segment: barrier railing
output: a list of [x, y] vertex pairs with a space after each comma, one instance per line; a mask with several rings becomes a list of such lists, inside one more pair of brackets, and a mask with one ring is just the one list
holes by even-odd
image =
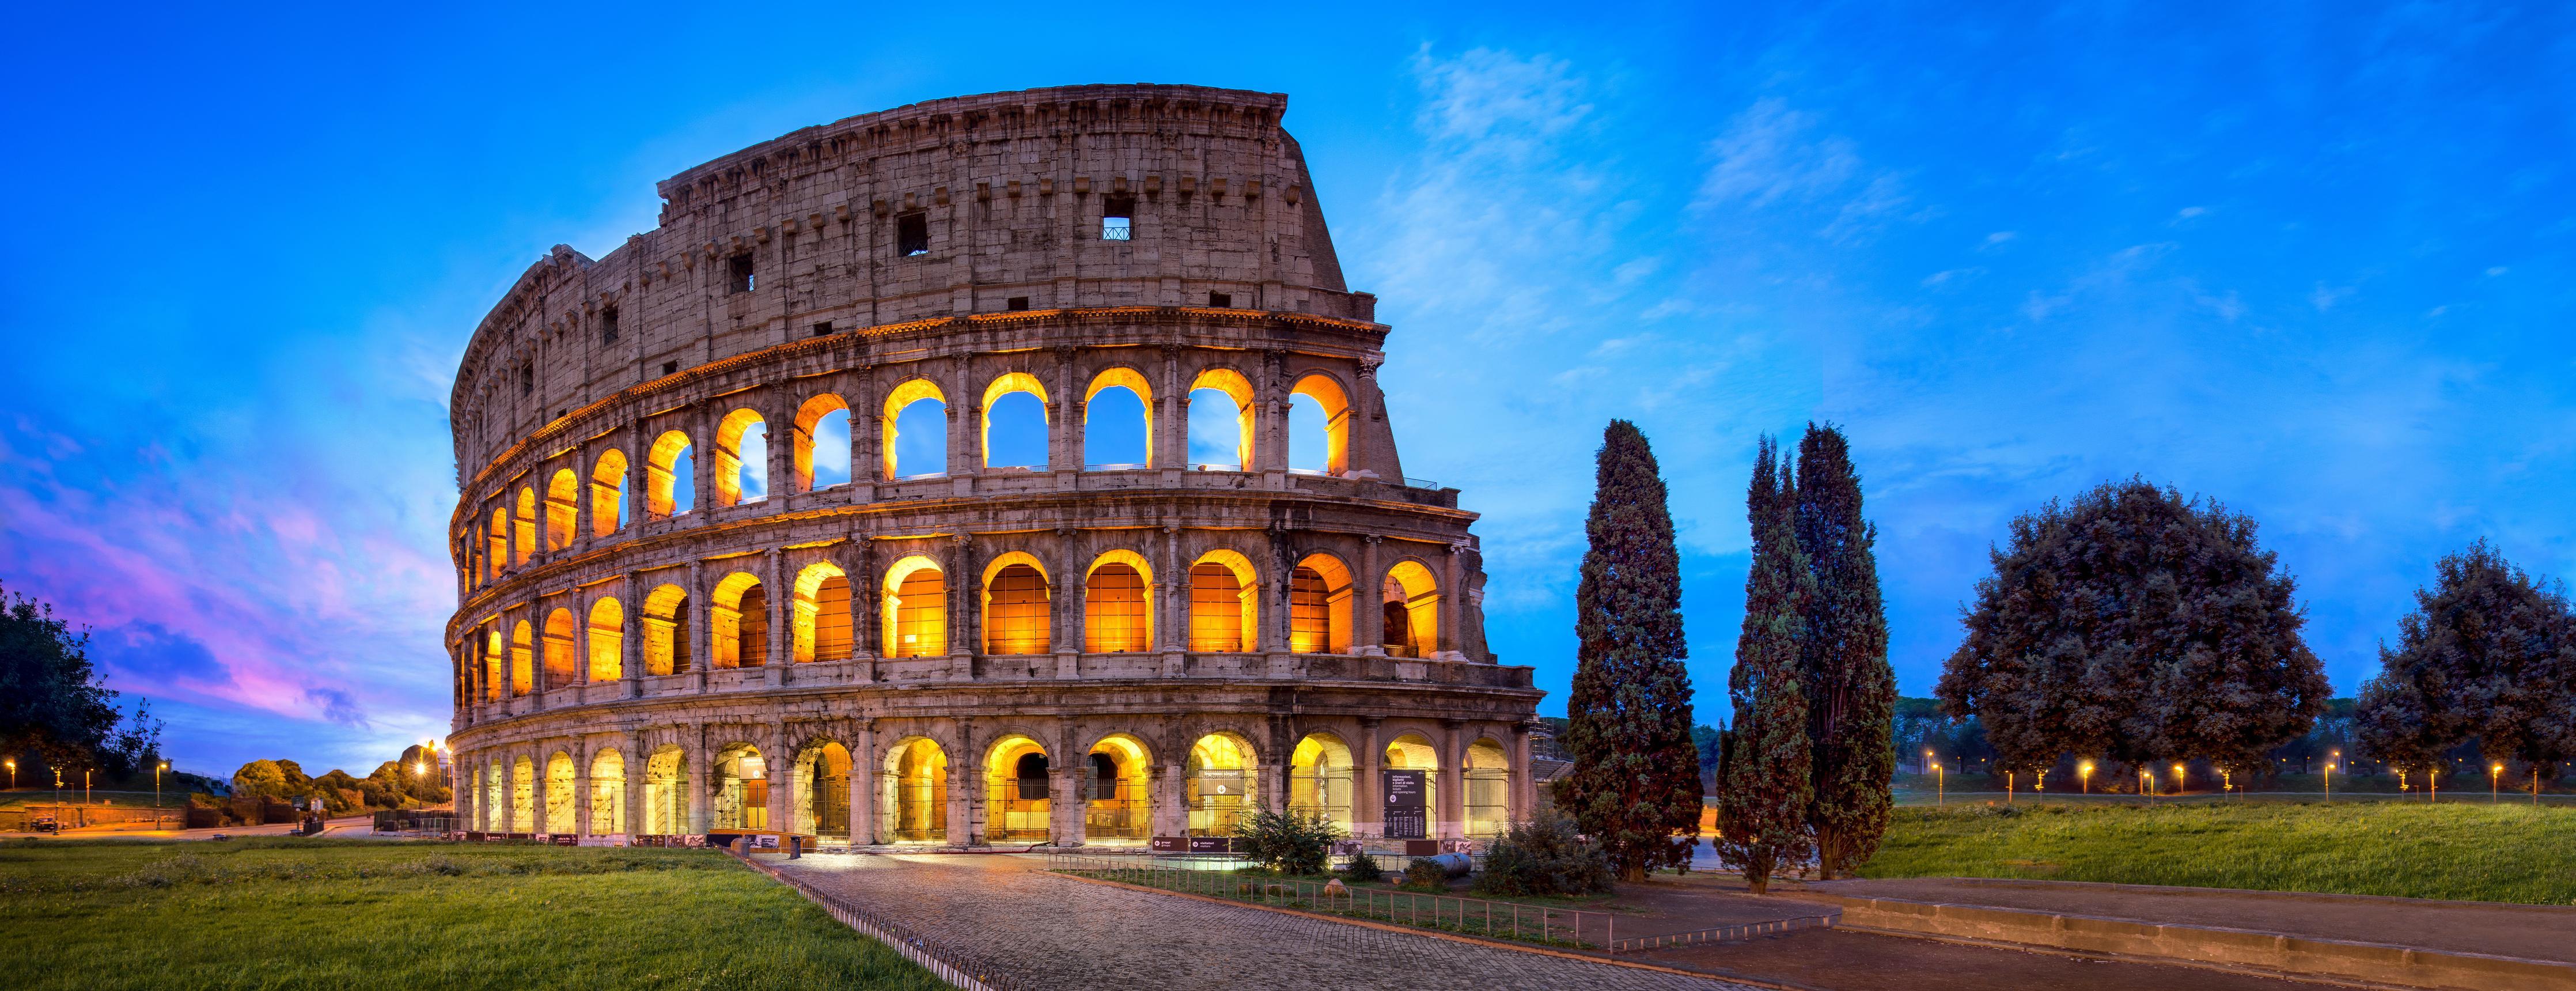
[[1018, 991], [1027, 986], [1002, 976], [993, 967], [978, 962], [973, 956], [918, 935], [901, 924], [840, 897], [824, 892], [781, 870], [729, 849], [728, 853], [750, 867], [791, 888], [852, 929], [891, 948], [953, 986], [968, 991]]
[[1272, 878], [1165, 862], [1165, 858], [1064, 853], [1047, 854], [1047, 869], [1183, 893], [1381, 921], [1413, 927], [1612, 954], [1631, 947], [1616, 937], [1614, 914], [1457, 896], [1407, 892], [1346, 884], [1340, 893], [1326, 890], [1330, 882]]

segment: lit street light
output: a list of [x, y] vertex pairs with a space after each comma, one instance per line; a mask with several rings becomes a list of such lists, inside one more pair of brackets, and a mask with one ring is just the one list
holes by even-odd
[[1946, 802], [1945, 793], [1945, 773], [1942, 765], [1936, 762], [1931, 764], [1931, 769], [1936, 776], [1936, 806], [1945, 806]]
[[2084, 761], [2079, 766], [2080, 781], [2083, 794], [2089, 795], [2089, 777], [2094, 765], [2089, 761]]
[[161, 774], [169, 768], [169, 763], [165, 760], [157, 762], [154, 768], [155, 780], [155, 825], [157, 830], [160, 823], [161, 793]]
[[2329, 760], [2324, 767], [2325, 794], [2327, 799], [2331, 801], [2331, 777], [2336, 765], [2335, 760]]
[[15, 763], [14, 759], [9, 759], [5, 761], [9, 782], [9, 788], [14, 791], [15, 785]]
[[2491, 765], [2491, 804], [2495, 803], [2498, 799], [2500, 787], [2500, 775], [2504, 765], [2498, 762]]
[[2176, 789], [2175, 793], [2178, 797], [2185, 790], [2186, 776], [2185, 778], [2186, 765], [2178, 762], [2173, 765], [2176, 781]]

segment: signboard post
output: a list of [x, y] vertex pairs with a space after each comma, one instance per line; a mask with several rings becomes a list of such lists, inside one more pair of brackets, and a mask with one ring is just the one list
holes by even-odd
[[1389, 770], [1382, 771], [1385, 838], [1393, 839], [1418, 839], [1427, 837], [1426, 772], [1419, 770]]

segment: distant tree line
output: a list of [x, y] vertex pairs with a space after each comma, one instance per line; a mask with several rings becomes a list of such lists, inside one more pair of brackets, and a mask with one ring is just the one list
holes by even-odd
[[[340, 815], [434, 805], [451, 801], [452, 793], [438, 752], [416, 744], [404, 749], [399, 759], [382, 762], [363, 779], [336, 768], [317, 777], [308, 776], [295, 760], [255, 760], [242, 766], [231, 778], [231, 796], [238, 798], [266, 798], [284, 801], [306, 800], [318, 803], [327, 814]], [[202, 799], [211, 805], [212, 795]]]

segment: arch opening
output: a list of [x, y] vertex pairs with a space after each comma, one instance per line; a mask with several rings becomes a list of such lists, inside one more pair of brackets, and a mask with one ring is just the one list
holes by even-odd
[[890, 658], [938, 656], [947, 654], [947, 593], [945, 577], [936, 563], [921, 555], [905, 556], [890, 567], [883, 587], [886, 591], [881, 609], [886, 641], [884, 655]]
[[509, 818], [507, 800], [507, 775], [501, 763], [496, 759], [489, 763], [485, 776], [485, 788], [483, 810], [483, 828], [488, 832], [509, 833]]
[[560, 469], [553, 474], [548, 483], [544, 503], [545, 525], [545, 545], [549, 551], [559, 551], [569, 548], [574, 541], [580, 485], [577, 477], [571, 469]]
[[765, 759], [757, 748], [748, 744], [734, 744], [719, 750], [713, 771], [714, 784], [710, 812], [713, 831], [763, 831], [769, 829], [768, 784]]
[[578, 660], [580, 635], [579, 624], [573, 612], [566, 608], [557, 608], [548, 614], [544, 627], [543, 664], [545, 685], [549, 691], [575, 684], [582, 680]]
[[512, 697], [523, 697], [534, 693], [533, 650], [530, 624], [523, 620], [516, 623], [512, 629], [510, 650], [511, 690]]
[[688, 621], [687, 591], [677, 584], [664, 584], [654, 588], [645, 598], [642, 622], [645, 675], [672, 675], [690, 670], [692, 657]]
[[1333, 733], [1309, 733], [1297, 743], [1290, 762], [1288, 811], [1324, 819], [1337, 825], [1346, 833], [1353, 829], [1352, 790], [1355, 775], [1353, 757], [1348, 745]]
[[611, 748], [601, 750], [593, 756], [590, 771], [589, 791], [590, 795], [588, 833], [604, 835], [623, 834], [627, 832], [625, 761], [621, 751]]
[[1349, 569], [1330, 554], [1315, 553], [1306, 555], [1291, 572], [1289, 595], [1289, 650], [1298, 653], [1350, 654], [1353, 589]]
[[1201, 470], [1246, 470], [1253, 464], [1254, 444], [1253, 392], [1247, 379], [1231, 369], [1210, 369], [1197, 376], [1187, 395], [1188, 457], [1192, 467]]
[[1388, 571], [1382, 587], [1383, 648], [1388, 656], [1424, 657], [1438, 650], [1438, 607], [1440, 596], [1431, 571], [1419, 561], [1403, 560]]
[[882, 452], [884, 477], [889, 480], [935, 476], [947, 473], [948, 422], [946, 397], [931, 380], [917, 378], [904, 381], [888, 394], [882, 413]]
[[720, 670], [762, 666], [767, 663], [768, 641], [768, 614], [766, 590], [756, 576], [746, 572], [733, 572], [720, 580], [712, 591], [709, 613], [711, 640], [711, 669]]
[[623, 675], [624, 609], [615, 597], [603, 597], [595, 602], [590, 612], [587, 632], [589, 643], [588, 681], [596, 682], [619, 680]]
[[1246, 739], [1229, 731], [1202, 735], [1190, 749], [1184, 784], [1188, 834], [1195, 836], [1232, 835], [1239, 820], [1255, 808], [1256, 759], [1254, 750]]
[[1151, 633], [1147, 591], [1151, 567], [1134, 551], [1109, 551], [1095, 560], [1085, 581], [1085, 651], [1095, 653], [1149, 651]]
[[713, 470], [714, 504], [719, 507], [729, 507], [765, 499], [768, 488], [768, 424], [754, 409], [734, 409], [719, 421], [715, 438]]
[[796, 663], [846, 661], [853, 653], [850, 584], [843, 570], [831, 562], [816, 562], [801, 569], [795, 580], [790, 604], [793, 635], [790, 654]]
[[982, 407], [981, 450], [982, 464], [988, 468], [1024, 468], [1043, 471], [1049, 467], [1049, 440], [1050, 432], [1049, 399], [1042, 383], [1034, 376], [1020, 371], [998, 376], [985, 390]]
[[1152, 388], [1144, 376], [1135, 369], [1120, 367], [1099, 372], [1086, 390], [1084, 400], [1084, 457], [1086, 470], [1139, 470], [1153, 466]]
[[1253, 632], [1257, 630], [1257, 584], [1249, 560], [1238, 552], [1222, 549], [1208, 552], [1193, 563], [1189, 573], [1190, 650], [1197, 652], [1238, 652], [1255, 649]]
[[1044, 747], [1026, 735], [1014, 734], [999, 739], [988, 753], [986, 764], [987, 839], [1008, 842], [1039, 842], [1048, 839], [1050, 822], [1050, 787], [1048, 757]]
[[1082, 789], [1085, 800], [1086, 839], [1141, 840], [1149, 836], [1150, 755], [1141, 741], [1127, 734], [1114, 734], [1096, 743], [1086, 756]]
[[984, 651], [993, 655], [1031, 655], [1051, 652], [1050, 593], [1046, 576], [1035, 558], [1023, 552], [1009, 552], [997, 558], [987, 566], [983, 593]]
[[1465, 831], [1469, 837], [1488, 838], [1499, 836], [1508, 827], [1509, 757], [1500, 744], [1491, 738], [1479, 738], [1467, 751], [1463, 767]]
[[799, 757], [797, 765], [793, 831], [802, 834], [853, 839], [850, 812], [850, 778], [852, 759], [847, 749], [837, 742], [826, 742], [819, 746], [810, 747]]
[[663, 519], [692, 511], [694, 505], [693, 454], [688, 436], [683, 431], [673, 430], [659, 436], [648, 450], [645, 485], [645, 510], [647, 519]]
[[508, 832], [520, 834], [531, 834], [537, 831], [537, 811], [535, 807], [535, 781], [536, 769], [533, 759], [528, 756], [518, 756], [512, 766], [510, 776], [510, 814]]
[[791, 470], [800, 491], [814, 491], [848, 483], [852, 480], [851, 463], [851, 413], [846, 401], [840, 395], [825, 393], [809, 398], [797, 411], [791, 448]]
[[576, 766], [569, 753], [558, 751], [548, 759], [545, 771], [546, 783], [542, 832], [553, 834], [578, 833], [576, 793], [577, 781]]
[[497, 506], [492, 510], [490, 521], [486, 531], [488, 542], [488, 579], [497, 580], [502, 576], [509, 562], [508, 522], [506, 509]]
[[1347, 475], [1349, 469], [1351, 410], [1346, 393], [1338, 382], [1322, 374], [1311, 374], [1300, 379], [1292, 390], [1289, 415], [1289, 469], [1294, 472], [1339, 476]]
[[594, 463], [590, 486], [593, 537], [608, 537], [628, 524], [628, 468], [626, 458], [621, 451], [612, 449], [602, 453]]
[[684, 750], [677, 745], [665, 744], [655, 749], [646, 760], [643, 801], [643, 832], [652, 835], [672, 835], [689, 832], [686, 798]]
[[[1439, 764], [1436, 750], [1427, 738], [1417, 733], [1406, 733], [1389, 742], [1382, 756], [1381, 766], [1389, 770], [1423, 771], [1423, 821], [1414, 825], [1422, 827], [1420, 836], [1411, 838], [1426, 838], [1433, 834], [1441, 805], [1439, 794]], [[1399, 828], [1390, 814], [1386, 829], [1389, 838], [1395, 838]]]
[[524, 567], [529, 561], [536, 547], [536, 525], [537, 497], [533, 487], [522, 487], [517, 498], [512, 525], [513, 544], [515, 549], [514, 567]]
[[946, 841], [947, 757], [939, 744], [925, 737], [910, 737], [898, 742], [888, 756], [883, 771], [883, 788], [880, 805], [884, 819], [883, 834], [896, 843], [934, 843]]

